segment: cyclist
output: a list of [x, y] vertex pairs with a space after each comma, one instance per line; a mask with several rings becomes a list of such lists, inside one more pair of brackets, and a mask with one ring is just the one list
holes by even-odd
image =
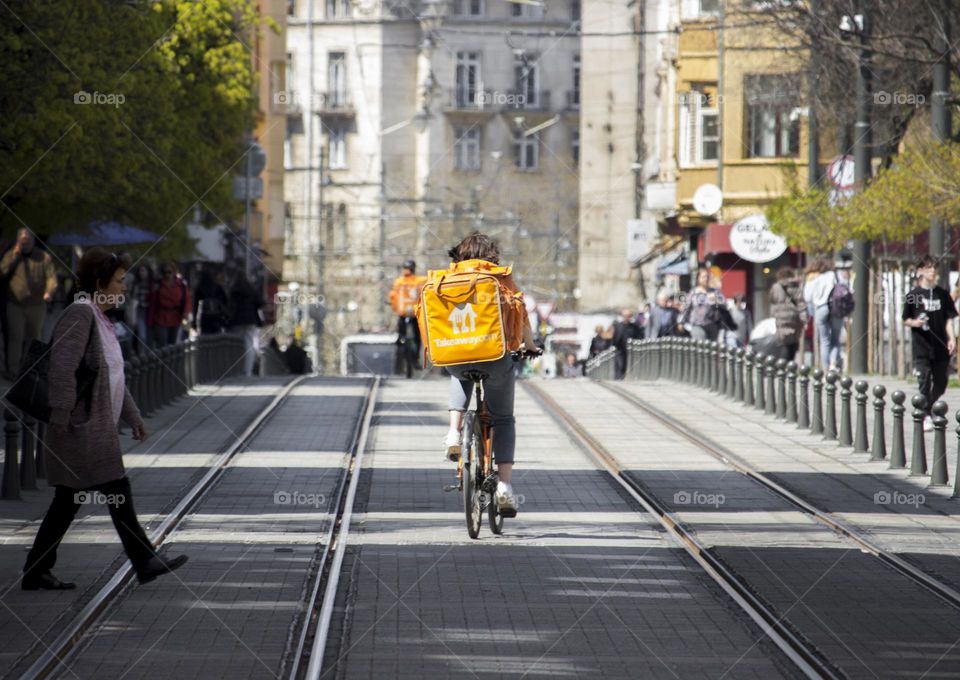
[[415, 314], [415, 310], [425, 281], [425, 277], [415, 275], [416, 265], [414, 259], [408, 259], [403, 264], [402, 275], [395, 279], [390, 295], [391, 306], [398, 318], [398, 336], [397, 343], [400, 347], [405, 365], [406, 378], [412, 378], [413, 369], [421, 350], [421, 340]]
[[[466, 371], [480, 369], [488, 375], [484, 382], [484, 393], [491, 418], [493, 433], [492, 449], [498, 472], [498, 482], [495, 497], [500, 513], [506, 517], [516, 516], [516, 503], [510, 481], [513, 467], [516, 435], [514, 413], [514, 391], [515, 387], [514, 364], [511, 354], [507, 353], [497, 361], [447, 366], [451, 376], [449, 387], [449, 429], [444, 442], [447, 460], [458, 461], [461, 453], [460, 432], [463, 414], [469, 407], [473, 385], [470, 381], [461, 379]], [[449, 255], [454, 263], [461, 263], [459, 271], [469, 271], [473, 260], [499, 265], [500, 255], [498, 244], [488, 236], [475, 232], [450, 249]], [[524, 310], [521, 351], [536, 351], [531, 327]], [[508, 290], [518, 291], [510, 274], [502, 276], [502, 282]]]

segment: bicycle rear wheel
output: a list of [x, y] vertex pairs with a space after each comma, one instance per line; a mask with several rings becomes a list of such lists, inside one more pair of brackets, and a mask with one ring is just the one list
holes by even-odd
[[494, 534], [499, 535], [503, 533], [503, 524], [504, 518], [499, 512], [496, 501], [496, 494], [494, 490], [490, 495], [487, 511], [488, 509], [488, 522], [491, 530]]
[[479, 450], [476, 445], [476, 439], [474, 435], [475, 412], [469, 411], [464, 416], [462, 431], [462, 474], [464, 507], [468, 533], [472, 539], [478, 538], [481, 524], [480, 484], [478, 480], [482, 460], [478, 454]]

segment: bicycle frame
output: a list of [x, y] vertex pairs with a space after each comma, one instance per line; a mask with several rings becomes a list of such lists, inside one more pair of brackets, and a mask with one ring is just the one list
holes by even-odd
[[[483, 393], [482, 381], [477, 381], [476, 386], [476, 408], [475, 413], [481, 429], [481, 439], [483, 443], [483, 450], [481, 459], [483, 478], [488, 478], [492, 472], [492, 426], [490, 414]], [[461, 455], [457, 468], [457, 478], [462, 486], [462, 476], [464, 459]]]

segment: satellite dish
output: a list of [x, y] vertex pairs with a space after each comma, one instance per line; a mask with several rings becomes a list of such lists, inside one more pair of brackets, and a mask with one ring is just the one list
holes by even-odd
[[716, 214], [722, 206], [723, 198], [722, 192], [719, 187], [713, 184], [702, 184], [696, 191], [693, 197], [693, 206], [695, 211], [702, 216], [711, 216]]

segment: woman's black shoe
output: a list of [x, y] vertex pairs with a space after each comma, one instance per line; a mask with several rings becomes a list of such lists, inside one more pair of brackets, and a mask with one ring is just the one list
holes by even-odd
[[71, 590], [76, 588], [76, 584], [72, 582], [62, 582], [49, 572], [37, 575], [23, 575], [21, 586], [23, 590], [31, 591], [36, 590]]
[[137, 571], [137, 577], [140, 584], [144, 584], [154, 580], [158, 576], [172, 571], [178, 568], [187, 562], [188, 558], [185, 554], [172, 558], [167, 558], [162, 556], [156, 555], [148, 561], [145, 566]]

